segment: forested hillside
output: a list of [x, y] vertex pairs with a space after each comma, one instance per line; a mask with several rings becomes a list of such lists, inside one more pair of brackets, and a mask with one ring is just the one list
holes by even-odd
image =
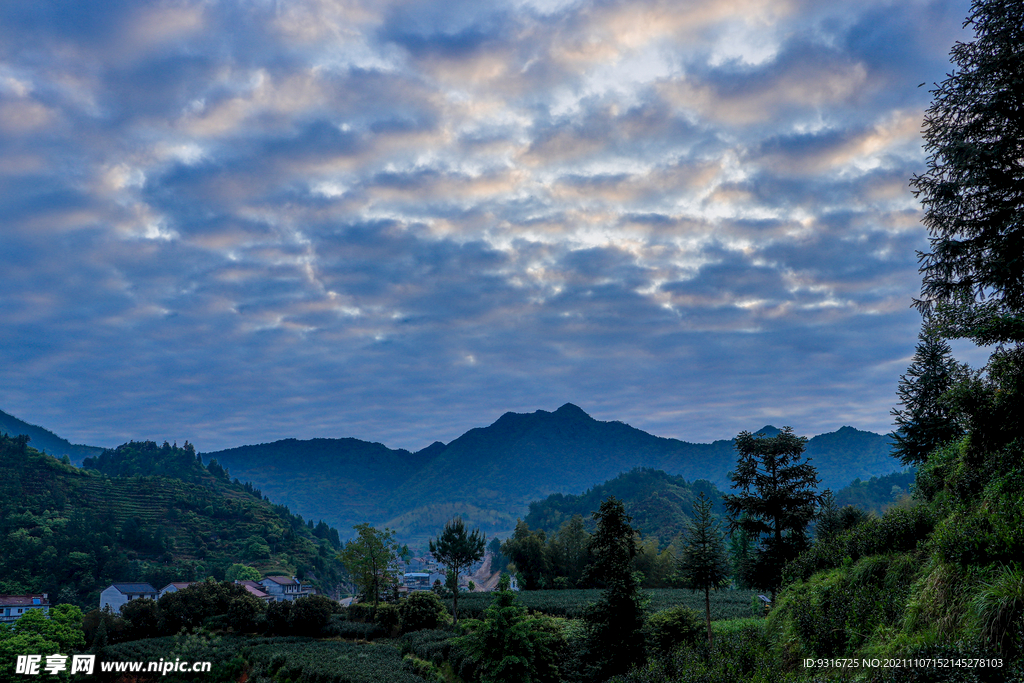
[[[102, 455], [91, 463], [129, 476], [111, 476], [71, 466], [29, 447], [26, 437], [0, 437], [0, 593], [48, 592], [64, 600], [95, 607], [99, 591], [114, 581], [147, 581], [159, 587], [171, 581], [223, 577], [231, 564], [244, 563], [265, 572], [314, 577], [322, 588], [331, 589], [341, 578], [341, 569], [335, 558], [338, 536], [323, 523], [315, 527], [287, 509], [264, 500], [257, 490], [229, 481], [223, 471], [205, 469], [188, 443], [183, 447], [145, 442], [128, 444]], [[183, 476], [138, 476], [145, 468]]]
[[[471, 430], [447, 445], [437, 442], [415, 454], [353, 439], [287, 440], [208, 453], [238, 478], [252, 482], [275, 500], [285, 503], [302, 515], [330, 521], [344, 533], [354, 525], [366, 521], [396, 529], [403, 538], [420, 542], [456, 513], [489, 535], [510, 533], [517, 517], [525, 517], [530, 503], [552, 494], [581, 492], [635, 468], [658, 469], [690, 481], [706, 479], [720, 488], [728, 486], [727, 474], [736, 460], [732, 439], [702, 445], [658, 437], [620, 422], [597, 421], [575, 405], [567, 404], [553, 412], [540, 410], [529, 414], [507, 413], [490, 426]], [[815, 436], [808, 442], [807, 452], [817, 466], [823, 487], [841, 488], [857, 477], [867, 478], [895, 471], [900, 466], [889, 454], [889, 438], [845, 426], [836, 432]], [[757, 431], [772, 435], [779, 431], [768, 425]]]

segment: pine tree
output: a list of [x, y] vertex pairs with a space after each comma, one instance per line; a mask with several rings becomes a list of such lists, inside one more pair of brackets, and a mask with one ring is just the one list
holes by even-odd
[[731, 517], [730, 530], [744, 528], [759, 545], [750, 576], [754, 587], [770, 590], [774, 596], [780, 584], [784, 565], [809, 546], [805, 530], [813, 517], [818, 500], [816, 468], [803, 455], [806, 439], [795, 435], [791, 427], [785, 427], [777, 436], [769, 438], [744, 431], [736, 437], [735, 446], [739, 456], [735, 471], [730, 474], [734, 489], [739, 489], [739, 494], [724, 494], [723, 499]]
[[914, 304], [926, 314], [938, 312], [947, 337], [968, 337], [981, 344], [1024, 340], [1024, 165], [1020, 163], [1024, 152], [1024, 27], [1021, 0], [974, 0], [971, 14], [963, 26], [975, 29], [975, 40], [956, 44], [950, 53], [957, 68], [932, 92], [935, 98], [924, 119], [925, 150], [929, 153], [928, 170], [910, 181], [925, 208], [924, 223], [930, 233], [930, 253], [919, 253], [923, 278], [921, 299]]
[[689, 588], [704, 591], [705, 599], [707, 635], [709, 647], [712, 641], [710, 606], [710, 591], [720, 589], [729, 578], [729, 565], [726, 557], [720, 522], [712, 520], [712, 501], [701, 492], [699, 498], [693, 502], [693, 517], [687, 522], [687, 535], [679, 569], [681, 577]]
[[588, 569], [586, 578], [600, 582], [606, 586], [599, 601], [586, 612], [585, 619], [589, 633], [588, 646], [592, 663], [603, 680], [613, 675], [623, 673], [642, 659], [644, 653], [642, 632], [648, 600], [640, 588], [640, 577], [632, 571], [632, 560], [640, 551], [636, 533], [621, 501], [610, 495], [593, 514], [598, 526], [590, 541], [589, 549], [595, 559]]
[[915, 354], [906, 374], [901, 375], [897, 393], [902, 407], [891, 410], [897, 428], [890, 436], [893, 441], [893, 455], [907, 465], [922, 464], [933, 450], [962, 435], [962, 431], [955, 421], [951, 409], [943, 400], [943, 396], [954, 384], [959, 376], [966, 376], [967, 369], [952, 358], [949, 344], [929, 325], [925, 325], [920, 332]]

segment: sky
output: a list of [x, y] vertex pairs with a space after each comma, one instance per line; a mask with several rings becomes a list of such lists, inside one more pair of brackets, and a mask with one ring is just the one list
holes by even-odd
[[965, 32], [968, 0], [738, 0], [272, 1], [14, 0], [0, 6], [0, 409], [78, 443], [111, 447], [129, 440], [191, 441], [201, 452], [286, 438], [355, 437], [413, 451], [495, 421], [505, 411], [528, 412], [574, 403], [599, 420], [620, 420], [658, 435], [705, 443], [770, 423], [810, 436], [847, 426], [889, 432], [897, 384], [914, 351], [921, 318], [909, 305], [921, 286], [916, 253], [929, 243], [907, 180], [927, 167], [920, 131], [931, 88], [950, 71], [949, 49]]

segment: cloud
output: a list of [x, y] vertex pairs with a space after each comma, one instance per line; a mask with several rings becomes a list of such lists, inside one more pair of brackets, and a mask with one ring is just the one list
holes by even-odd
[[918, 127], [929, 96], [917, 83], [940, 80], [969, 3], [963, 0], [835, 5], [788, 0], [589, 2], [302, 2], [288, 3], [25, 3], [0, 8], [0, 236], [14, 258], [4, 277], [0, 358], [10, 370], [0, 408], [78, 441], [112, 445], [131, 438], [189, 439], [205, 450], [287, 437], [354, 436], [412, 448], [451, 438], [508, 410], [530, 411], [574, 401], [597, 416], [692, 440], [720, 439], [783, 417], [803, 434], [845, 425], [885, 431], [896, 381], [912, 349], [919, 320], [908, 306], [919, 285], [915, 252], [926, 238], [906, 180], [923, 166]]

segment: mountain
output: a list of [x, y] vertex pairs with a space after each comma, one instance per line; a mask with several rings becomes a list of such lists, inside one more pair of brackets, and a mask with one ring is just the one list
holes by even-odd
[[84, 458], [96, 456], [102, 453], [103, 449], [98, 447], [72, 444], [68, 441], [41, 427], [29, 424], [0, 410], [0, 433], [13, 437], [21, 435], [30, 436], [32, 447], [40, 451], [58, 457], [66, 455], [76, 464], [80, 464]]
[[[390, 526], [409, 541], [434, 536], [452, 514], [460, 514], [487, 534], [507, 533], [528, 510], [529, 503], [556, 493], [579, 493], [636, 468], [656, 469], [689, 480], [706, 479], [721, 489], [728, 490], [728, 473], [736, 461], [731, 439], [699, 444], [658, 437], [620, 422], [599, 422], [571, 403], [551, 412], [540, 410], [528, 414], [506, 413], [488, 427], [473, 429], [446, 445], [436, 442], [416, 454], [352, 439], [289, 440], [204, 454], [228, 468], [232, 475], [255, 485], [304, 516], [325, 520], [345, 532], [359, 522]], [[888, 454], [888, 438], [844, 426], [839, 431], [810, 438], [807, 448], [824, 486], [838, 489], [857, 477], [868, 478], [899, 470], [899, 463]], [[758, 431], [772, 436], [779, 430], [768, 424]]]
[[722, 492], [707, 480], [687, 481], [682, 477], [671, 475], [659, 470], [637, 468], [589, 489], [580, 495], [551, 494], [546, 499], [529, 503], [529, 511], [524, 520], [531, 530], [544, 532], [550, 536], [575, 515], [581, 515], [586, 530], [593, 532], [597, 525], [591, 514], [598, 510], [602, 502], [611, 495], [622, 501], [626, 511], [632, 517], [632, 525], [644, 539], [656, 538], [662, 547], [685, 532], [687, 520], [692, 516], [694, 502], [702, 492], [713, 502], [713, 514], [723, 518], [726, 513], [722, 500]]
[[[172, 581], [200, 580], [212, 575], [222, 580], [231, 564], [244, 563], [266, 572], [316, 576], [322, 588], [330, 590], [341, 580], [341, 566], [334, 560], [338, 539], [324, 524], [314, 528], [282, 506], [272, 504], [250, 487], [228, 481], [223, 473], [201, 467], [191, 447], [159, 446], [151, 442], [133, 442], [107, 452], [89, 463], [111, 471], [127, 467], [130, 476], [109, 476], [95, 470], [79, 469], [29, 447], [24, 438], [0, 436], [0, 589], [5, 593], [47, 592], [89, 608], [96, 606], [100, 591], [114, 581], [148, 581], [158, 588]], [[185, 477], [141, 476], [138, 469], [148, 463], [158, 467], [176, 464]]]

